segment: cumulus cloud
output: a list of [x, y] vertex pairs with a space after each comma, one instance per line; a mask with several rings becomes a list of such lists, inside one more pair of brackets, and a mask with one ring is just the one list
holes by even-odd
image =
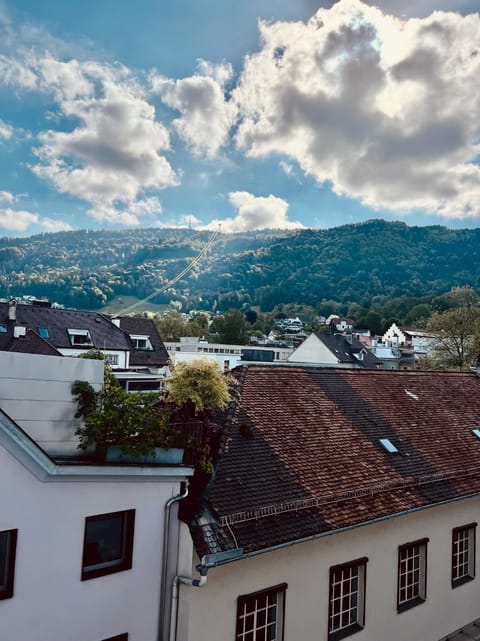
[[2, 120], [1, 118], [0, 120], [0, 140], [7, 140], [11, 138], [13, 133], [13, 128]]
[[48, 217], [44, 217], [38, 221], [39, 223], [46, 231], [51, 233], [65, 231], [70, 231], [73, 229], [71, 225], [63, 221], [57, 219], [53, 219]]
[[211, 229], [216, 229], [220, 223], [222, 232], [230, 233], [264, 229], [291, 229], [304, 227], [301, 223], [288, 220], [287, 215], [288, 203], [284, 200], [275, 196], [271, 195], [267, 197], [258, 197], [246, 191], [236, 191], [229, 194], [230, 203], [238, 210], [236, 216], [230, 218], [213, 220], [206, 228]]
[[329, 182], [336, 193], [358, 199], [370, 207], [397, 210], [426, 209], [448, 217], [480, 216], [480, 169], [476, 161], [480, 152], [480, 15], [463, 16], [452, 13], [434, 13], [429, 18], [401, 20], [356, 0], [341, 0], [329, 9], [321, 9], [306, 23], [296, 22], [260, 23], [262, 45], [259, 52], [248, 56], [233, 98], [238, 106], [240, 119], [236, 137], [237, 145], [252, 157], [280, 154], [296, 161], [301, 169], [321, 183]]
[[10, 208], [2, 208], [0, 205], [0, 229], [4, 229], [10, 231], [25, 231], [34, 223], [38, 222], [38, 215], [27, 211], [19, 210], [14, 210]]
[[[35, 150], [37, 161], [31, 168], [37, 176], [53, 185], [58, 191], [86, 201], [90, 206], [88, 214], [97, 220], [138, 225], [140, 215], [150, 213], [144, 203], [153, 203], [147, 192], [178, 185], [178, 178], [165, 156], [170, 149], [168, 128], [156, 120], [154, 107], [148, 102], [145, 90], [126, 67], [73, 59], [62, 61], [49, 54], [40, 55], [32, 51], [20, 51], [15, 58], [0, 54], [0, 83], [24, 90], [33, 90], [51, 95], [57, 106], [56, 128], [40, 132]], [[69, 129], [62, 132], [61, 127], [63, 119], [68, 119]], [[3, 130], [0, 123], [0, 137]]]
[[12, 203], [16, 201], [16, 197], [11, 192], [3, 191], [5, 190], [0, 190], [0, 203], [1, 201], [5, 202]]
[[227, 141], [229, 132], [235, 120], [236, 114], [236, 107], [225, 95], [225, 84], [231, 79], [233, 71], [230, 64], [217, 65], [201, 60], [198, 65], [198, 73], [193, 76], [177, 80], [170, 79], [156, 75], [152, 77], [152, 91], [158, 94], [165, 105], [181, 113], [179, 118], [174, 119], [172, 123], [178, 134], [185, 142], [194, 155], [201, 156], [214, 157]]

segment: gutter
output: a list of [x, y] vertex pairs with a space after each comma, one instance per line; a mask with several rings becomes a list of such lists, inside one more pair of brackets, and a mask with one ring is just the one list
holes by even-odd
[[[244, 553], [242, 548], [236, 549], [241, 551], [240, 554], [220, 559], [213, 565], [209, 565], [208, 568], [227, 564], [239, 560], [256, 557], [266, 553], [281, 550], [299, 544], [354, 530], [362, 527], [390, 520], [396, 518], [439, 506], [445, 505], [462, 500], [478, 497], [480, 492], [476, 492], [470, 494], [464, 495], [432, 504], [408, 509], [397, 513], [379, 517], [348, 526], [312, 535], [250, 552]], [[198, 572], [204, 567], [203, 563], [206, 558], [210, 556], [214, 557], [220, 555], [207, 555], [207, 557], [202, 557], [202, 562], [196, 568]], [[229, 550], [230, 553], [235, 551]]]
[[161, 587], [159, 621], [159, 641], [166, 639], [166, 635], [164, 638], [165, 622], [166, 598], [167, 588], [167, 577], [168, 555], [171, 508], [176, 503], [186, 498], [189, 492], [188, 483], [186, 479], [184, 491], [177, 495], [170, 498], [165, 505], [164, 531], [162, 564]]

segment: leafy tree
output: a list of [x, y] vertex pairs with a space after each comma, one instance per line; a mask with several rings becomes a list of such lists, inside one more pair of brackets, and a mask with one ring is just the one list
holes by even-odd
[[215, 318], [212, 324], [212, 331], [218, 333], [222, 343], [231, 344], [244, 344], [246, 340], [245, 317], [239, 310], [231, 309], [224, 314]]
[[460, 292], [456, 303], [464, 302], [456, 308], [434, 313], [429, 320], [426, 327], [427, 331], [432, 334], [432, 339], [435, 349], [435, 355], [433, 359], [433, 364], [436, 368], [465, 370], [469, 369], [475, 359], [480, 355], [480, 303], [471, 303], [473, 299], [469, 296], [461, 298], [465, 292]]
[[180, 313], [176, 311], [169, 311], [156, 319], [156, 324], [162, 340], [169, 341], [174, 341], [185, 335], [185, 327]]
[[166, 387], [168, 392], [167, 401], [178, 406], [193, 405], [195, 415], [210, 409], [223, 408], [228, 404], [230, 397], [228, 386], [229, 379], [222, 371], [217, 362], [206, 359], [199, 359], [188, 362], [186, 361], [176, 364], [172, 374], [166, 381]]
[[252, 325], [257, 321], [258, 315], [256, 311], [251, 309], [249, 309], [245, 311], [245, 317], [246, 321]]

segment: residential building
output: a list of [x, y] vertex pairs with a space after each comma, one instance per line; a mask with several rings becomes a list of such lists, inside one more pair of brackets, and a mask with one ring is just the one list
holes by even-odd
[[183, 641], [246, 641], [251, 639], [329, 641], [351, 637], [359, 641], [427, 641], [479, 639], [480, 578], [476, 558], [478, 516], [480, 508], [480, 379], [473, 373], [422, 372], [249, 365], [234, 370], [238, 383], [235, 401], [221, 419], [224, 430], [220, 458], [204, 494], [184, 514], [194, 545], [191, 577], [197, 577], [197, 588], [187, 576], [177, 579], [178, 613], [171, 638]]
[[[66, 436], [66, 415], [57, 426], [51, 414], [44, 421], [24, 420], [25, 430], [4, 411], [0, 410], [0, 523], [0, 602], [1, 638], [10, 641], [166, 641], [170, 614], [168, 597], [181, 555], [181, 535], [176, 513], [178, 501], [186, 496], [185, 483], [194, 471], [182, 465], [99, 463], [88, 457], [79, 460], [75, 451], [58, 444], [74, 446], [74, 435]], [[45, 413], [44, 408], [55, 406], [59, 414], [71, 415], [70, 403], [64, 398], [72, 364], [89, 369], [101, 366], [100, 362], [6, 353], [2, 354], [1, 405], [18, 413], [18, 422], [36, 405], [40, 417]], [[17, 391], [12, 383], [16, 375], [25, 370], [25, 359], [44, 360], [47, 374], [57, 368], [57, 380], [46, 375], [44, 382], [34, 370], [30, 377], [16, 379]], [[10, 372], [3, 372], [3, 366], [11, 367]], [[6, 398], [13, 392], [17, 398]]]
[[330, 367], [373, 369], [380, 367], [380, 361], [352, 334], [313, 333], [287, 357], [289, 363], [318, 365]]
[[120, 317], [113, 320], [96, 312], [54, 308], [46, 301], [35, 301], [30, 305], [20, 305], [13, 299], [7, 303], [0, 302], [0, 351], [4, 351], [43, 354], [60, 354], [66, 356], [79, 356], [91, 350], [98, 350], [102, 352], [106, 361], [110, 364], [115, 375], [127, 390], [137, 391], [160, 390], [167, 370], [168, 355], [166, 351], [153, 321], [149, 319]]
[[382, 338], [382, 343], [387, 347], [391, 347], [397, 349], [400, 354], [400, 368], [405, 369], [413, 367], [416, 361], [427, 356], [431, 356], [434, 351], [434, 344], [431, 336], [427, 331], [397, 326], [396, 323], [393, 323], [384, 334]]

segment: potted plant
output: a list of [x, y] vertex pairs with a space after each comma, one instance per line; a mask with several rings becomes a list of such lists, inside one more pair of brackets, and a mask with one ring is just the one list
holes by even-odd
[[[95, 458], [109, 462], [125, 461], [181, 463], [183, 452], [175, 431], [171, 432], [168, 414], [158, 408], [158, 395], [154, 393], [144, 394], [127, 392], [120, 387], [115, 380], [108, 380], [101, 391], [95, 391], [90, 384], [84, 381], [75, 381], [72, 386], [72, 393], [78, 405], [76, 416], [83, 419], [83, 425], [76, 430], [76, 434], [79, 438], [79, 448], [85, 450], [95, 448]], [[166, 450], [167, 454], [161, 459], [162, 450]]]

